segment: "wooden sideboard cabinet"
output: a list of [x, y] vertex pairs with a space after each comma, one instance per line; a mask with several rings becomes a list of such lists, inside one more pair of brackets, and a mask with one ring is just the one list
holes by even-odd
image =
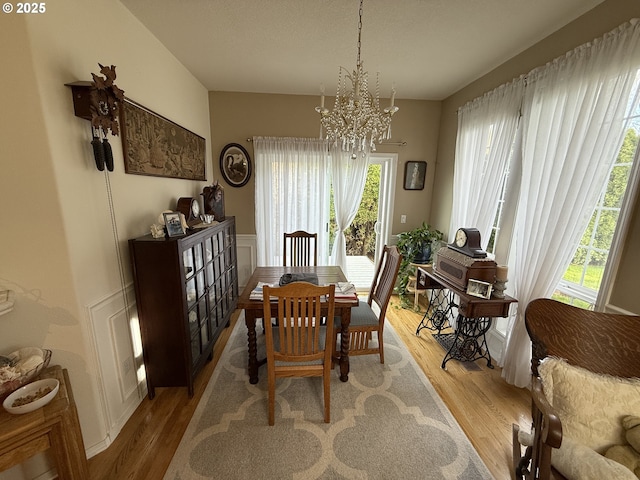
[[228, 217], [224, 221], [208, 227], [191, 231], [184, 236], [154, 239], [150, 234], [129, 241], [149, 399], [155, 396], [155, 387], [176, 386], [187, 386], [189, 395], [193, 396], [193, 384], [195, 376], [205, 363], [211, 360], [213, 347], [223, 328], [227, 327], [237, 304], [238, 292], [235, 221], [235, 217]]

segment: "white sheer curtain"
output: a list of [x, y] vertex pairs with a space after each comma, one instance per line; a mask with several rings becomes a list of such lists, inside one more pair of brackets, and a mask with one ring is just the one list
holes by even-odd
[[511, 253], [509, 282], [519, 303], [518, 314], [509, 326], [502, 377], [508, 382], [521, 387], [528, 386], [530, 379], [530, 344], [524, 325], [524, 309], [533, 298], [550, 296], [568, 266], [591, 216], [622, 141], [624, 132], [623, 118], [636, 72], [640, 63], [640, 27], [634, 22], [622, 26], [594, 42], [584, 45], [528, 75], [523, 112], [523, 126], [521, 178]]
[[328, 148], [326, 140], [299, 138], [254, 137], [255, 175], [255, 218], [257, 242], [257, 265], [262, 266], [282, 265], [283, 237], [284, 233], [302, 230], [318, 234], [318, 264], [327, 264], [328, 256], [329, 188], [330, 186]]
[[449, 229], [450, 241], [459, 227], [474, 227], [479, 229], [483, 243], [489, 240], [499, 202], [504, 171], [510, 159], [510, 155], [519, 121], [521, 104], [524, 93], [524, 78], [519, 78], [492, 91], [464, 105], [458, 112], [458, 135], [456, 143], [452, 211]]
[[364, 155], [358, 155], [356, 159], [351, 158], [351, 153], [342, 151], [340, 145], [335, 144], [331, 150], [331, 166], [335, 214], [337, 227], [331, 257], [331, 264], [340, 266], [348, 279], [345, 231], [351, 224], [357, 213], [363, 193], [366, 181], [368, 168], [369, 152]]

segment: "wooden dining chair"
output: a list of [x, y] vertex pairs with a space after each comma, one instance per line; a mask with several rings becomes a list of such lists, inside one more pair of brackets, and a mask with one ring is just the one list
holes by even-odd
[[[318, 286], [305, 282], [294, 282], [282, 287], [263, 286], [263, 295], [277, 302], [277, 324], [265, 330], [268, 380], [268, 415], [269, 425], [274, 425], [275, 409], [275, 386], [276, 378], [285, 377], [304, 377], [319, 376], [323, 377], [324, 410], [324, 423], [330, 423], [330, 376], [332, 364], [334, 311], [335, 301], [335, 286]], [[271, 302], [264, 301], [264, 318], [272, 318]], [[322, 325], [322, 318], [326, 319], [326, 325]]]
[[317, 234], [299, 230], [292, 233], [284, 233], [284, 241], [283, 266], [317, 266]]
[[[384, 351], [383, 336], [386, 311], [395, 285], [399, 270], [402, 256], [396, 246], [385, 246], [380, 260], [377, 267], [373, 282], [370, 289], [367, 301], [360, 301], [358, 306], [351, 309], [351, 317], [349, 329], [349, 355], [380, 354], [380, 363], [384, 363]], [[337, 339], [341, 329], [341, 323], [336, 319], [334, 336], [336, 348], [339, 344]], [[370, 344], [373, 339], [373, 333], [377, 334], [377, 345]], [[377, 306], [380, 313], [376, 314], [372, 307], [374, 302]], [[338, 356], [338, 347], [334, 355]]]

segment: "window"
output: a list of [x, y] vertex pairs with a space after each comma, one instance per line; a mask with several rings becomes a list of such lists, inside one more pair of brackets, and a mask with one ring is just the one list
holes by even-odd
[[638, 156], [638, 142], [640, 135], [640, 112], [638, 105], [640, 94], [640, 70], [638, 70], [628, 103], [627, 113], [625, 117], [626, 127], [625, 137], [609, 176], [608, 182], [604, 187], [597, 206], [572, 260], [552, 298], [583, 308], [594, 309], [605, 271], [606, 264], [610, 254], [618, 221], [624, 206], [624, 201], [635, 158]]
[[[637, 155], [637, 151], [640, 128], [640, 113], [636, 110], [633, 115], [629, 115], [626, 119], [630, 126], [627, 131], [616, 161], [611, 170], [608, 182], [601, 195], [597, 206], [572, 260], [557, 288], [552, 298], [567, 303], [583, 308], [592, 309], [594, 308], [603, 277], [607, 260], [609, 255], [631, 172], [634, 159]], [[637, 80], [634, 95], [638, 95]]]
[[[493, 192], [485, 193], [484, 200], [494, 194], [491, 204], [482, 205], [480, 201], [468, 202], [461, 196], [456, 197], [456, 175], [460, 167], [470, 166], [466, 171], [483, 165], [484, 150], [469, 151], [464, 142], [470, 124], [460, 113], [454, 174], [454, 196], [452, 218], [456, 220], [469, 218], [493, 236], [493, 250], [499, 263], [508, 263], [511, 277], [507, 287], [524, 307], [534, 298], [551, 296], [558, 286], [572, 260], [581, 259], [571, 297], [583, 295], [590, 279], [596, 278], [598, 295], [591, 294], [591, 303], [603, 309], [609, 299], [622, 245], [630, 220], [630, 205], [637, 195], [640, 176], [637, 161], [629, 168], [627, 159], [619, 159], [621, 144], [637, 146], [625, 136], [632, 128], [631, 138], [637, 137], [638, 86], [640, 23], [628, 22], [602, 37], [527, 73], [520, 106], [521, 122], [509, 150], [503, 150], [502, 158], [511, 157], [508, 185], [504, 188], [507, 165], [493, 172]], [[503, 377], [509, 383], [524, 386], [530, 381], [530, 351], [527, 347], [528, 339], [523, 333], [524, 309], [520, 308], [504, 329], [506, 342], [501, 362], [505, 367]], [[475, 175], [465, 183], [472, 192]], [[476, 213], [485, 211], [490, 217], [481, 217]], [[485, 115], [485, 124], [492, 120]], [[589, 269], [597, 274], [586, 275]]]
[[318, 261], [322, 264], [328, 264], [328, 235], [326, 227], [329, 217], [329, 163], [326, 142], [319, 139], [267, 137], [254, 137], [256, 197], [255, 208], [256, 234], [260, 241], [257, 246], [257, 264], [261, 266], [282, 265], [283, 233], [302, 230], [318, 233]]
[[508, 183], [509, 169], [508, 166], [505, 172], [500, 189], [500, 197], [498, 201], [498, 205], [493, 225], [491, 229], [491, 234], [487, 244], [486, 250], [487, 252], [495, 255], [496, 251], [496, 247], [499, 237], [503, 215], [505, 211], [505, 204], [506, 188]]
[[[626, 133], [615, 163], [612, 166], [607, 183], [604, 187], [598, 203], [571, 262], [551, 298], [583, 308], [594, 309], [604, 275], [619, 217], [624, 206], [624, 200], [634, 161], [638, 154], [638, 145], [640, 137], [640, 111], [638, 104], [640, 93], [640, 69], [628, 102], [628, 112], [624, 119], [626, 125]], [[487, 246], [487, 252], [495, 253], [498, 240], [503, 223], [505, 208], [506, 189], [509, 172], [508, 166], [504, 173], [500, 197], [490, 239]]]

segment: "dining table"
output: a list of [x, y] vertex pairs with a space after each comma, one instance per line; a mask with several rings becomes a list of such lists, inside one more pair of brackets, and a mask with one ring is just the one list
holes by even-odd
[[[248, 371], [251, 384], [255, 384], [259, 381], [258, 371], [259, 367], [266, 363], [266, 359], [257, 359], [257, 345], [256, 320], [264, 316], [264, 298], [251, 298], [251, 293], [257, 286], [260, 281], [277, 287], [281, 277], [286, 274], [313, 274], [317, 275], [319, 285], [337, 284], [339, 282], [348, 282], [340, 266], [301, 266], [297, 267], [271, 266], [264, 267], [256, 267], [238, 300], [237, 309], [244, 309], [248, 340]], [[341, 327], [341, 338], [339, 359], [340, 381], [348, 382], [349, 364], [349, 327], [351, 316], [351, 308], [358, 305], [357, 294], [349, 297], [336, 298], [334, 304], [335, 318], [340, 317]], [[277, 306], [275, 302], [271, 302], [272, 319], [277, 316]]]

